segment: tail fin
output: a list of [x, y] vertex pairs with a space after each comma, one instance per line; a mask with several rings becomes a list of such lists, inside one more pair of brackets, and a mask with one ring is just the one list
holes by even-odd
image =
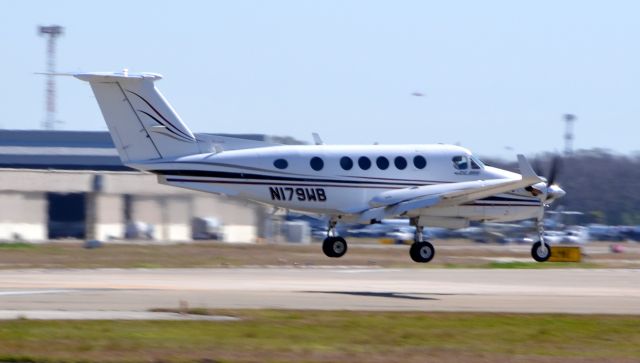
[[154, 85], [155, 81], [161, 79], [161, 75], [146, 73], [128, 75], [126, 71], [122, 73], [94, 73], [74, 74], [76, 78], [89, 82], [99, 105], [123, 164], [132, 164], [140, 161], [170, 158], [199, 153], [198, 143], [194, 135], [181, 120], [178, 115]]

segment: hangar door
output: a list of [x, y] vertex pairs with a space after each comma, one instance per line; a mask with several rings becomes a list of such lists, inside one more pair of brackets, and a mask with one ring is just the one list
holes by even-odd
[[48, 207], [48, 239], [73, 238], [84, 239], [86, 234], [86, 194], [82, 193], [47, 193]]

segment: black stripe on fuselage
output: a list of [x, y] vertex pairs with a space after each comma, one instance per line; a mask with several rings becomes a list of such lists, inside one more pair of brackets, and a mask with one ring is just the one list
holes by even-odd
[[[305, 186], [306, 187], [344, 188], [377, 189], [402, 189], [405, 187], [374, 186], [360, 185], [339, 185], [286, 183], [262, 181], [232, 180], [195, 179], [187, 179], [171, 178], [166, 178], [166, 182], [193, 183], [222, 184], [253, 185], [265, 185], [274, 186], [297, 187]], [[497, 196], [492, 196], [472, 202], [463, 204], [464, 205], [498, 206], [538, 206], [540, 205], [538, 201], [517, 199]]]
[[[241, 168], [244, 170], [251, 170], [256, 172], [267, 173], [296, 177], [307, 177], [309, 174], [294, 173], [277, 170], [269, 170], [269, 169], [253, 167], [244, 165], [240, 166], [236, 164], [209, 161], [205, 162], [199, 161], [180, 161], [180, 165], [204, 165], [210, 167]], [[454, 183], [450, 181], [436, 181], [420, 179], [409, 179], [387, 178], [373, 177], [365, 176], [335, 175], [338, 177], [373, 180], [385, 180], [400, 181], [404, 185], [415, 185], [419, 186], [433, 184], [439, 184]], [[161, 168], [163, 164], [174, 164], [176, 161], [155, 161], [152, 165], [156, 165]], [[160, 171], [170, 172], [172, 169], [157, 169]]]
[[228, 180], [200, 179], [185, 179], [167, 178], [166, 180], [170, 182], [199, 183], [218, 184], [227, 184], [250, 185], [288, 186], [293, 187], [309, 187], [354, 188], [377, 189], [403, 189], [404, 187], [397, 187], [382, 185], [378, 186], [356, 185], [332, 185], [324, 183], [322, 184], [310, 184], [273, 182], [265, 181]]
[[401, 186], [405, 187], [418, 186], [423, 186], [423, 183], [390, 182], [349, 180], [325, 179], [305, 178], [281, 176], [276, 176], [248, 173], [229, 172], [217, 171], [191, 170], [149, 170], [149, 172], [165, 176], [190, 177], [203, 177], [225, 179], [232, 179], [242, 181], [247, 179], [258, 180], [289, 182], [327, 183], [346, 184], [372, 185], [391, 186]]
[[[415, 186], [414, 184], [381, 182], [363, 181], [353, 181], [328, 179], [315, 179], [274, 176], [246, 173], [238, 173], [215, 171], [189, 170], [157, 170], [152, 172], [160, 175], [167, 176], [167, 182], [200, 183], [221, 184], [262, 185], [293, 186], [332, 187], [377, 189], [400, 189], [408, 187]], [[536, 199], [529, 199], [525, 197], [514, 198], [494, 195], [479, 200], [485, 203], [522, 203], [518, 205], [537, 206], [541, 203]], [[205, 177], [210, 179], [193, 179], [188, 177], [197, 177], [201, 178]]]
[[515, 202], [506, 200], [504, 201], [491, 201], [484, 199], [480, 199], [469, 203], [462, 204], [465, 205], [488, 206], [503, 206], [501, 207], [510, 206], [529, 206], [540, 207], [540, 203], [533, 201], [529, 202], [525, 201], [517, 201]]
[[[269, 182], [290, 182], [322, 183], [317, 186], [327, 186], [323, 183], [361, 185], [398, 186], [405, 187], [422, 186], [436, 184], [452, 183], [450, 182], [442, 182], [414, 183], [408, 183], [402, 180], [398, 180], [398, 182], [389, 182], [375, 181], [326, 179], [304, 178], [284, 176], [277, 176], [249, 173], [196, 170], [150, 170], [150, 172], [160, 175], [171, 177], [204, 177], [222, 179], [231, 179], [235, 182], [244, 182], [248, 179], [257, 180], [263, 180]], [[524, 196], [515, 198], [513, 197], [504, 197], [492, 196], [484, 199], [489, 200], [498, 200], [519, 201], [538, 201]], [[209, 182], [206, 180], [191, 180], [194, 182]]]

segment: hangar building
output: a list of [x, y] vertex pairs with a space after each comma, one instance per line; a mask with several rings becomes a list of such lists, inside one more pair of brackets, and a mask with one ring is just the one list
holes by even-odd
[[[157, 184], [155, 176], [132, 170], [122, 165], [108, 132], [20, 130], [0, 130], [0, 230], [0, 240], [42, 241], [65, 238], [116, 240], [132, 237], [131, 233], [145, 226], [148, 237], [160, 241], [188, 241], [194, 238], [203, 238], [201, 225], [219, 225], [219, 231], [225, 240], [233, 242], [252, 242], [264, 235], [266, 214], [263, 207], [209, 194]], [[262, 135], [233, 135], [250, 140], [265, 140]]]

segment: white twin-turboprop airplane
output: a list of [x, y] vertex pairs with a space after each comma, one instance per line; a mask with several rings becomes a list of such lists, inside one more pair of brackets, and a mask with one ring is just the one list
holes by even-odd
[[537, 218], [540, 240], [533, 245], [532, 256], [537, 261], [546, 261], [550, 255], [549, 245], [542, 240], [542, 220], [545, 206], [566, 193], [553, 183], [554, 175], [547, 180], [537, 176], [524, 156], [518, 155], [520, 174], [486, 166], [466, 148], [450, 145], [324, 145], [315, 134], [316, 145], [279, 145], [214, 135], [192, 133], [153, 84], [162, 76], [150, 73], [132, 74], [125, 70], [120, 73], [91, 73], [73, 74], [77, 78], [90, 83], [121, 159], [126, 166], [158, 175], [159, 183], [229, 196], [305, 213], [324, 215], [328, 221], [328, 232], [323, 244], [323, 252], [330, 257], [342, 257], [347, 251], [347, 242], [336, 234], [336, 223], [341, 222], [376, 223], [387, 218], [408, 218], [416, 228], [414, 242], [410, 249], [410, 257], [417, 262], [428, 262], [436, 255], [432, 243], [423, 239], [423, 226], [458, 228], [466, 227], [470, 221], [509, 221]]

